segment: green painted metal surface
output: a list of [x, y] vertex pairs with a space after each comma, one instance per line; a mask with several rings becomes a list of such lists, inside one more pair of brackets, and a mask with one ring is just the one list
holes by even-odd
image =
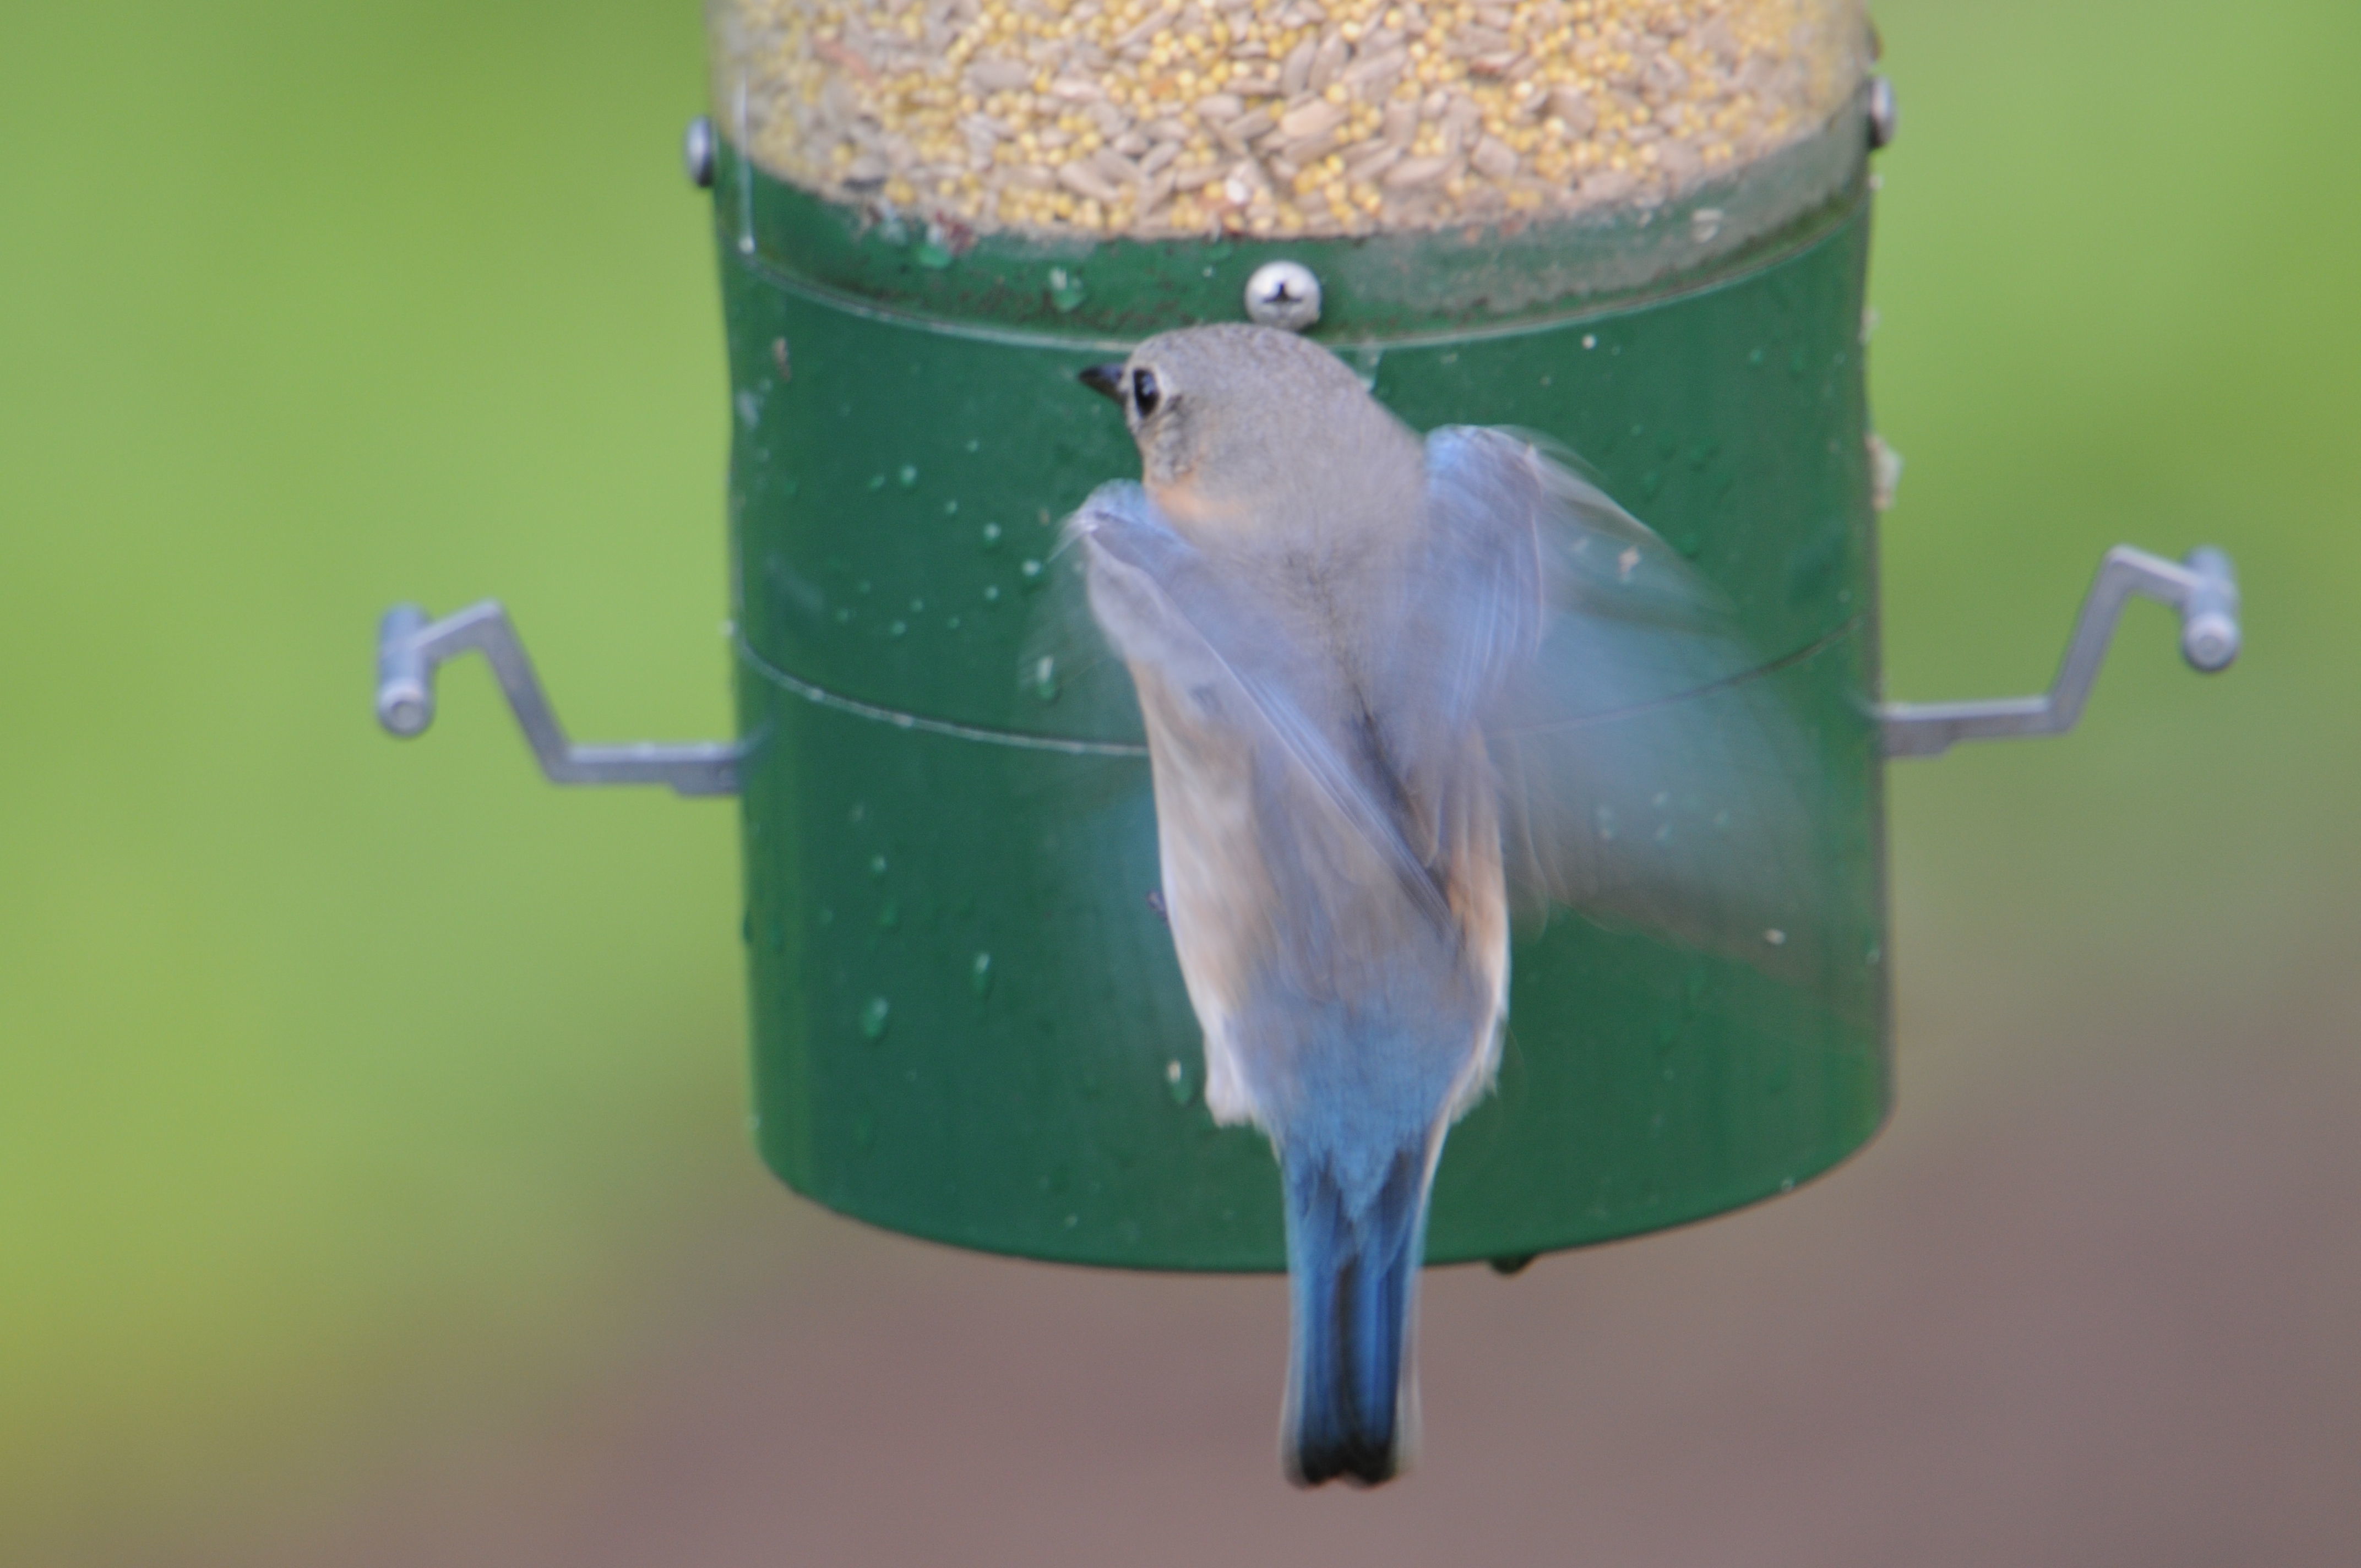
[[[758, 1145], [798, 1192], [872, 1223], [966, 1246], [1092, 1264], [1218, 1270], [1284, 1266], [1276, 1166], [1258, 1133], [1213, 1126], [1202, 1104], [1199, 1036], [1159, 916], [1148, 771], [1117, 667], [1030, 663], [1057, 522], [1099, 482], [1137, 474], [1121, 420], [1073, 379], [1111, 332], [1237, 317], [1237, 280], [1276, 254], [1345, 278], [1405, 266], [1320, 245], [1109, 246], [1062, 261], [992, 241], [954, 256], [926, 236], [857, 225], [725, 158], [717, 211], [737, 424], [730, 488], [741, 731], [756, 741], [743, 795]], [[1869, 215], [1857, 155], [1833, 194], [1710, 269], [1610, 302], [1463, 302], [1456, 333], [1344, 291], [1318, 330], [1411, 424], [1509, 423], [1554, 437], [1729, 594], [1812, 746], [1800, 790], [1817, 823], [1815, 971], [1800, 980], [1558, 913], [1515, 945], [1510, 1029], [1498, 1091], [1452, 1132], [1434, 1194], [1429, 1260], [1511, 1258], [1663, 1227], [1774, 1195], [1839, 1161], [1874, 1134], [1888, 1102], [1887, 1015], [1873, 562], [1860, 337]]]

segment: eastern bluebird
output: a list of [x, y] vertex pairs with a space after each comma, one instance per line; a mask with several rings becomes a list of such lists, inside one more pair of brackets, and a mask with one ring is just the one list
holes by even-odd
[[1695, 574], [1649, 531], [1521, 436], [1466, 426], [1418, 438], [1327, 351], [1283, 331], [1221, 324], [1164, 334], [1081, 378], [1121, 404], [1142, 456], [1144, 483], [1102, 486], [1071, 520], [1094, 619], [1132, 676], [1149, 744], [1164, 904], [1189, 997], [1204, 1033], [1205, 1101], [1215, 1120], [1263, 1128], [1281, 1167], [1293, 1332], [1281, 1444], [1291, 1480], [1385, 1482], [1411, 1458], [1418, 1425], [1411, 1333], [1430, 1188], [1448, 1126], [1491, 1085], [1507, 1006], [1511, 882], [1558, 904], [1716, 946], [1775, 931], [1793, 815], [1777, 807], [1781, 718], [1763, 703], [1707, 722], [1684, 712], [1754, 667]]

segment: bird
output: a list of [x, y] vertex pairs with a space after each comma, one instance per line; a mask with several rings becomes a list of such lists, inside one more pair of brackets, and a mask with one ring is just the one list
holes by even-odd
[[1723, 605], [1678, 555], [1535, 438], [1496, 429], [1449, 425], [1421, 438], [1318, 343], [1261, 325], [1208, 324], [1159, 334], [1079, 379], [1120, 405], [1141, 459], [1141, 480], [1102, 484], [1065, 524], [1092, 620], [1128, 672], [1148, 740], [1163, 914], [1203, 1040], [1204, 1104], [1216, 1122], [1260, 1128], [1280, 1168], [1291, 1321], [1280, 1458], [1297, 1486], [1383, 1484], [1410, 1466], [1419, 1443], [1414, 1322], [1430, 1196], [1447, 1131], [1493, 1084], [1502, 1050], [1517, 890], [1709, 946], [1775, 913], [1793, 812], [1765, 809], [1753, 776], [1781, 771], [1782, 720], [1752, 697], [1716, 719], [1681, 714], [1683, 695], [1721, 690], [1752, 665]]

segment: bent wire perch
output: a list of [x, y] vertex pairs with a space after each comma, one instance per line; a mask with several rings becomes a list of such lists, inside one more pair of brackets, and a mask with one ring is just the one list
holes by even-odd
[[[375, 709], [381, 727], [397, 738], [415, 738], [430, 727], [435, 707], [435, 673], [444, 663], [468, 652], [483, 653], [544, 775], [553, 783], [572, 785], [657, 784], [689, 797], [734, 795], [746, 742], [580, 744], [567, 739], [511, 620], [498, 600], [484, 600], [436, 620], [413, 603], [394, 606], [379, 623]], [[1874, 708], [1887, 758], [1936, 757], [1961, 740], [2062, 735], [2078, 723], [2126, 602], [2135, 596], [2156, 599], [2179, 612], [2182, 657], [2199, 673], [2216, 674], [2232, 664], [2240, 650], [2239, 594], [2232, 562], [2221, 550], [2202, 547], [2178, 564], [2125, 544], [2109, 550], [2081, 606], [2055, 680], [2039, 696], [1941, 703], [1886, 703]]]
[[2235, 660], [2241, 645], [2238, 591], [2232, 562], [2220, 549], [2200, 548], [2179, 564], [2124, 544], [2109, 550], [2082, 604], [2056, 677], [2048, 692], [2033, 696], [1930, 704], [1888, 703], [1874, 710], [1882, 725], [1883, 754], [1890, 758], [1937, 756], [1960, 740], [2062, 735], [2078, 722], [2126, 601], [2136, 594], [2176, 609], [2181, 620], [2180, 647], [2185, 661], [2200, 674], [2218, 674]]
[[685, 796], [730, 795], [739, 790], [738, 766], [748, 751], [744, 742], [581, 744], [568, 740], [506, 610], [497, 600], [484, 600], [435, 621], [415, 604], [397, 605], [383, 617], [379, 628], [375, 711], [381, 726], [397, 738], [413, 738], [426, 730], [434, 718], [435, 671], [445, 661], [471, 652], [483, 653], [544, 775], [554, 784], [583, 785], [662, 784]]

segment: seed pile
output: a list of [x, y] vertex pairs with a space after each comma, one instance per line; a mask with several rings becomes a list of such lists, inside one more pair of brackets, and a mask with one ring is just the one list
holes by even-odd
[[757, 162], [788, 181], [841, 202], [884, 203], [952, 229], [1145, 236], [1343, 236], [1659, 202], [1817, 128], [1859, 81], [1868, 33], [1859, 0], [716, 0], [722, 47], [720, 100]]

